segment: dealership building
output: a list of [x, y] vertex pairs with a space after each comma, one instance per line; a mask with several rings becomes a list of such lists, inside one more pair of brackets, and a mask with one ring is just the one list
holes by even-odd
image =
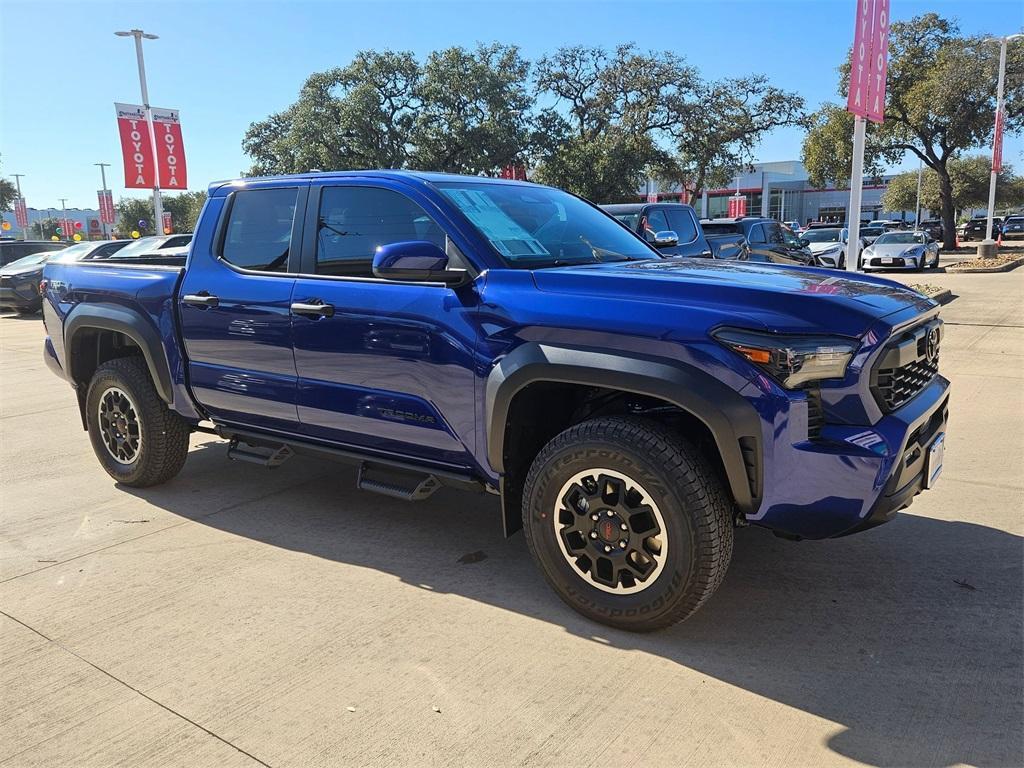
[[[728, 199], [738, 193], [746, 199], [746, 215], [757, 215], [788, 221], [794, 220], [806, 224], [809, 220], [846, 223], [850, 190], [833, 187], [816, 187], [810, 183], [806, 169], [799, 160], [754, 164], [749, 172], [740, 174], [732, 187], [706, 191], [699, 199], [692, 201], [702, 218], [718, 218], [728, 216]], [[881, 199], [887, 184], [895, 175], [889, 174], [876, 181], [865, 179], [860, 214], [861, 220], [888, 219], [914, 219], [914, 211], [883, 211]], [[678, 202], [681, 193], [677, 190], [661, 190], [657, 194], [659, 200]]]

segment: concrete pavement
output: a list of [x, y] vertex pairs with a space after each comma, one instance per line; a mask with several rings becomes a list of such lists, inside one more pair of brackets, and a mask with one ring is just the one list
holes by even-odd
[[445, 490], [417, 506], [355, 491], [352, 470], [316, 460], [291, 461], [273, 472], [225, 460], [223, 443], [198, 434], [184, 471], [167, 486], [141, 491], [117, 488], [95, 461], [69, 389], [41, 363], [41, 321], [0, 315], [0, 765], [541, 766], [1022, 765], [1022, 586], [1024, 582], [1024, 269], [1001, 275], [900, 275], [898, 280], [949, 285], [956, 297], [942, 312], [948, 327], [941, 368], [954, 384], [946, 465], [940, 484], [889, 525], [857, 536], [826, 542], [787, 543], [757, 529], [739, 530], [732, 568], [719, 594], [690, 621], [662, 633], [638, 637], [589, 623], [565, 607], [547, 588], [530, 561], [522, 538], [501, 539], [494, 499]]

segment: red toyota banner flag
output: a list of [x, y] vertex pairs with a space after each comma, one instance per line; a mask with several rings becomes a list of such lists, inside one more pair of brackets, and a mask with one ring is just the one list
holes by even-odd
[[28, 219], [26, 203], [24, 197], [20, 197], [15, 200], [14, 209], [16, 222], [21, 229], [27, 228], [28, 224]]
[[172, 213], [168, 211], [164, 211], [162, 215], [162, 226], [164, 234], [173, 234], [173, 226]]
[[882, 123], [884, 119], [885, 104], [889, 30], [889, 0], [874, 0], [871, 24], [871, 37], [867, 108], [866, 117], [873, 122]]
[[746, 215], [746, 207], [747, 201], [745, 196], [739, 195], [735, 195], [728, 198], [728, 217], [733, 217], [738, 218]]
[[152, 146], [143, 107], [138, 105], [115, 103], [124, 164], [126, 188], [150, 189], [154, 186], [155, 180]]
[[160, 187], [166, 189], [187, 189], [187, 174], [179, 112], [175, 110], [153, 108], [153, 116], [157, 147], [157, 161]]
[[993, 144], [992, 171], [998, 173], [1001, 171], [1002, 161], [1003, 127], [1005, 118], [1004, 111], [1001, 109], [996, 112], [995, 129]]
[[847, 111], [862, 117], [867, 116], [869, 74], [871, 54], [871, 36], [873, 0], [857, 0], [855, 26], [855, 32], [850, 64], [850, 72]]
[[97, 190], [99, 205], [100, 221], [105, 224], [113, 224], [115, 220], [115, 213], [111, 190]]

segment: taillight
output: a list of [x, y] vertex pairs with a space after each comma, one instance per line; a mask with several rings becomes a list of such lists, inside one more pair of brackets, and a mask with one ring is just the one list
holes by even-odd
[[44, 294], [47, 287], [48, 283], [46, 279], [41, 279], [38, 286], [38, 291], [40, 295]]

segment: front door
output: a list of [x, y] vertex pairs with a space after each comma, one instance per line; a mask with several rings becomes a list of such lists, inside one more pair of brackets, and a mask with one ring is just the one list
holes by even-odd
[[302, 272], [295, 285], [293, 304], [293, 334], [298, 383], [298, 415], [304, 432], [309, 436], [398, 456], [406, 455], [458, 466], [470, 466], [475, 429], [476, 286], [453, 289], [442, 284], [391, 281], [376, 278], [371, 271], [375, 248], [386, 243], [417, 240], [433, 242], [448, 252], [451, 266], [468, 266], [448, 234], [451, 228], [441, 212], [399, 182], [351, 180], [313, 186], [306, 219]]
[[[297, 430], [296, 374], [292, 349], [290, 304], [295, 283], [299, 236], [308, 185], [283, 187], [256, 182], [231, 193], [223, 204], [217, 237], [197, 240], [179, 295], [179, 315], [188, 364], [188, 380], [195, 398], [215, 420], [286, 431]], [[217, 200], [210, 200], [207, 212], [213, 212]]]

